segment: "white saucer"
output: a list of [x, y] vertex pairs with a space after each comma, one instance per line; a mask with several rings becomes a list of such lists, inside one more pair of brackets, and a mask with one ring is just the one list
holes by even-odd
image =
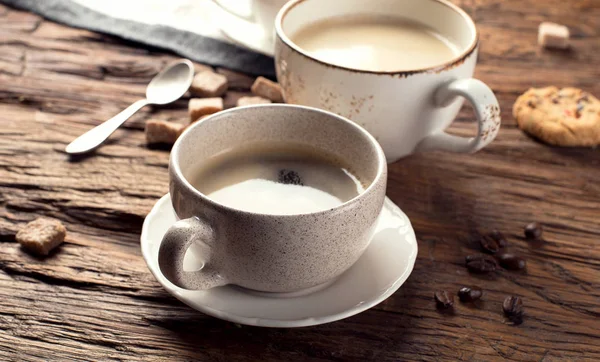
[[[191, 291], [178, 288], [165, 279], [158, 267], [158, 249], [160, 241], [167, 230], [176, 220], [168, 193], [158, 201], [144, 221], [141, 237], [141, 249], [150, 271], [167, 291], [184, 303], [197, 310], [212, 316], [240, 324], [268, 327], [296, 327], [316, 325], [334, 321], [355, 315], [376, 305], [392, 295], [404, 282], [412, 272], [417, 253], [417, 244], [414, 232], [408, 218], [392, 201], [387, 198], [371, 243], [359, 260], [347, 271], [328, 286], [311, 294], [294, 297], [273, 297], [251, 292], [235, 286], [223, 286], [204, 291]], [[184, 261], [184, 269], [189, 270], [199, 269], [201, 264], [193, 254], [192, 246]]]

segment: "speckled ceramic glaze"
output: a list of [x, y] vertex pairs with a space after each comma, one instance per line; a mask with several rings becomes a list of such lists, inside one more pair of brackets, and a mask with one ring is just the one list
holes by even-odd
[[[380, 142], [389, 163], [416, 151], [441, 150], [456, 152], [474, 152], [484, 147], [494, 139], [500, 127], [500, 112], [497, 100], [490, 88], [480, 81], [472, 78], [476, 63], [478, 48], [478, 35], [472, 19], [461, 9], [445, 0], [293, 0], [286, 4], [279, 12], [275, 22], [276, 35], [275, 54], [277, 77], [283, 89], [286, 102], [316, 107], [334, 112], [352, 120], [364, 127]], [[444, 64], [429, 68], [385, 72], [359, 70], [335, 65], [317, 60], [294, 43], [288, 35], [314, 22], [334, 17], [359, 14], [363, 15], [392, 16], [414, 20], [431, 27], [457, 44], [462, 52]], [[473, 137], [468, 138], [451, 135], [443, 131], [452, 123], [463, 103], [463, 97], [473, 105], [478, 124], [478, 133]]]
[[[164, 237], [159, 252], [159, 265], [164, 276], [174, 284], [184, 289], [206, 289], [227, 284], [234, 284], [257, 291], [280, 293], [298, 292], [321, 286], [337, 277], [355, 263], [366, 248], [373, 233], [376, 220], [383, 206], [386, 187], [387, 169], [383, 150], [368, 132], [346, 119], [329, 112], [307, 107], [286, 105], [263, 105], [237, 108], [219, 113], [193, 125], [183, 134], [173, 147], [169, 166], [170, 182], [170, 193], [174, 210], [181, 220], [174, 224]], [[334, 154], [346, 162], [367, 186], [365, 191], [353, 199], [335, 208], [315, 213], [292, 215], [272, 215], [247, 212], [230, 208], [212, 201], [193, 187], [188, 180], [196, 167], [210, 156], [239, 145], [267, 141], [282, 141], [305, 144]], [[205, 265], [200, 271], [184, 271], [182, 266], [184, 255], [192, 243], [200, 244]]]

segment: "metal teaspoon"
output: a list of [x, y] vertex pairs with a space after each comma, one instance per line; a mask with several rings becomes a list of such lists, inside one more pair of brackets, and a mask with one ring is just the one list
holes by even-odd
[[83, 134], [70, 143], [65, 150], [68, 154], [81, 154], [93, 150], [99, 146], [132, 115], [143, 107], [150, 104], [159, 105], [167, 104], [175, 101], [185, 94], [191, 84], [194, 74], [193, 64], [188, 59], [183, 59], [170, 64], [153, 78], [147, 87], [146, 92], [146, 99], [142, 99], [135, 102], [117, 115]]

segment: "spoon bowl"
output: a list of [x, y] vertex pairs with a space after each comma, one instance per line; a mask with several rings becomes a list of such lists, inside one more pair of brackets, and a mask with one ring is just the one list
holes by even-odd
[[153, 104], [162, 105], [170, 103], [175, 101], [185, 94], [191, 84], [194, 74], [193, 64], [189, 60], [185, 59], [171, 64], [171, 65], [160, 72], [154, 77], [148, 85], [146, 91], [146, 97], [149, 103]]

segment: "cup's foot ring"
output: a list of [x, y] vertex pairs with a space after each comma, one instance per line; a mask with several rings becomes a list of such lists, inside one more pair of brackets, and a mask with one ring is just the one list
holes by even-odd
[[249, 294], [257, 295], [261, 297], [278, 298], [293, 298], [310, 294], [320, 291], [327, 288], [334, 283], [337, 279], [337, 277], [324, 283], [311, 287], [296, 291], [290, 292], [267, 292], [250, 289], [238, 286], [232, 286], [238, 288]]

